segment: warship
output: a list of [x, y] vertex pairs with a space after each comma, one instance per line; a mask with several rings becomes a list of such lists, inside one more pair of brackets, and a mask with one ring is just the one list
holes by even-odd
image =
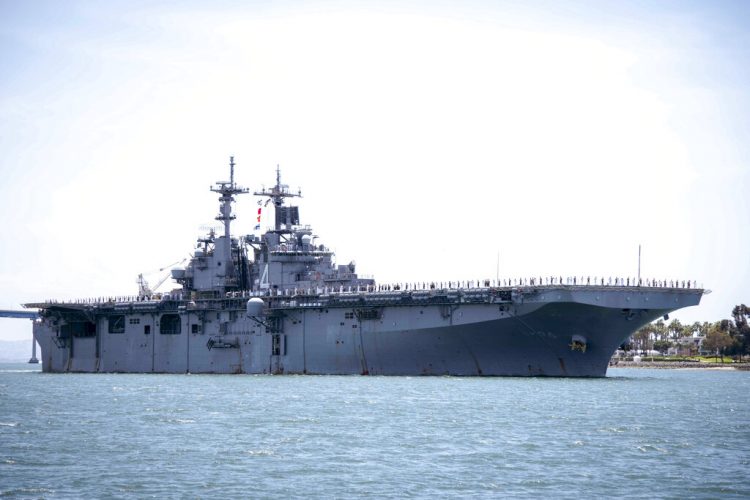
[[[209, 190], [219, 195], [220, 211], [216, 219], [223, 224], [223, 234], [213, 229], [199, 239], [186, 265], [170, 269], [171, 278], [180, 286], [167, 293], [156, 293], [140, 275], [138, 295], [24, 304], [39, 312], [33, 323], [33, 335], [40, 347], [44, 372], [423, 375], [604, 377], [613, 352], [639, 327], [676, 309], [699, 304], [704, 291], [690, 282], [550, 277], [508, 280], [383, 284], [357, 275], [355, 263], [337, 265], [332, 251], [318, 240], [311, 227], [300, 223], [299, 207], [288, 201], [302, 196], [281, 182], [278, 166], [275, 185], [252, 193], [259, 198], [256, 232], [236, 237], [230, 233], [235, 197], [250, 192], [235, 183], [232, 156], [229, 180], [215, 183]], [[273, 225], [260, 232], [261, 210], [271, 204]]]

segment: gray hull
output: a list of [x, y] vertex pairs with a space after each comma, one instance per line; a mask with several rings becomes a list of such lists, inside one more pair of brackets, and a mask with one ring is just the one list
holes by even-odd
[[231, 231], [233, 197], [250, 192], [234, 182], [234, 157], [230, 159], [229, 181], [219, 181], [209, 190], [220, 195], [219, 221], [223, 222], [223, 236], [212, 229], [198, 240], [187, 266], [171, 268], [171, 276], [181, 287], [162, 297], [139, 275], [139, 297], [58, 303], [25, 304], [40, 311], [33, 334], [41, 347], [44, 372], [226, 373], [514, 376], [604, 377], [609, 359], [618, 346], [639, 327], [672, 310], [698, 304], [703, 292], [682, 281], [683, 288], [665, 288], [666, 282], [614, 279], [615, 286], [604, 286], [604, 279], [592, 281], [603, 286], [578, 285], [584, 278], [540, 277], [517, 281], [528, 286], [508, 287], [514, 280], [473, 281], [384, 285], [357, 275], [355, 263], [336, 265], [333, 252], [320, 242], [310, 226], [300, 224], [299, 207], [286, 205], [287, 200], [302, 197], [282, 184], [278, 167], [275, 186], [252, 193], [259, 197], [255, 231], [260, 231], [265, 206], [273, 207], [273, 222], [264, 232], [233, 237]]
[[414, 293], [405, 292], [319, 295], [299, 297], [264, 297], [266, 308], [264, 317], [248, 317], [245, 308], [248, 296], [194, 302], [177, 298], [158, 301], [129, 301], [77, 304], [39, 304], [43, 317], [34, 324], [34, 335], [41, 347], [44, 372], [224, 373], [247, 373], [416, 375], [604, 377], [611, 355], [637, 328], [675, 309], [699, 304], [703, 290], [636, 287], [541, 286], [507, 289], [446, 290]]

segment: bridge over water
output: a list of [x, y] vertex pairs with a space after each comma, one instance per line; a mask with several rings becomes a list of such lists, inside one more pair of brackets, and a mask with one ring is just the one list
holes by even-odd
[[6, 310], [0, 309], [0, 317], [13, 318], [35, 319], [39, 318], [39, 312], [32, 310]]
[[[0, 309], [0, 318], [11, 318], [28, 319], [32, 320], [36, 319], [40, 317], [38, 311], [32, 310], [10, 310]], [[36, 344], [35, 339], [32, 338], [32, 355], [28, 363], [37, 363], [39, 362], [36, 356]]]

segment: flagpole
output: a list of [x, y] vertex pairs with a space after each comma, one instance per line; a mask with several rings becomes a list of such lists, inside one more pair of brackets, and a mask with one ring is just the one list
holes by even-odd
[[638, 283], [640, 286], [641, 280], [641, 244], [639, 244], [638, 251]]
[[499, 262], [500, 254], [499, 249], [497, 253], [496, 272], [496, 284], [499, 284]]

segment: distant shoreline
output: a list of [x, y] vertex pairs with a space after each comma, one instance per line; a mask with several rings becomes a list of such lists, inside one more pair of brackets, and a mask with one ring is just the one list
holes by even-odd
[[741, 363], [726, 364], [698, 362], [674, 362], [652, 361], [642, 361], [638, 362], [628, 361], [614, 361], [608, 367], [621, 368], [640, 368], [663, 369], [698, 369], [703, 370], [707, 369], [720, 370], [735, 370], [750, 371], [750, 363], [745, 362]]

